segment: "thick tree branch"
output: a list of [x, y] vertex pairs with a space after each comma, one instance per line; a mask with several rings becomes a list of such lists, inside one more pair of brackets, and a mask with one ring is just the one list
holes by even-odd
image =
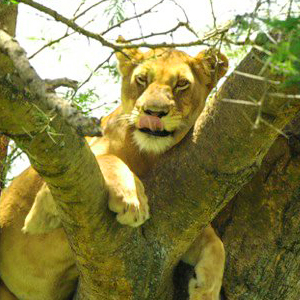
[[[239, 193], [217, 218], [216, 223], [227, 251], [227, 262], [224, 283], [227, 298], [231, 300], [244, 299], [263, 299], [270, 300], [297, 299], [300, 291], [298, 274], [300, 269], [299, 250], [299, 235], [300, 221], [299, 217], [300, 207], [299, 199], [300, 183], [300, 162], [299, 141], [297, 136], [289, 135], [289, 139], [280, 136], [273, 145], [264, 159], [262, 167], [249, 184], [242, 189]], [[300, 123], [298, 118], [298, 128]]]
[[[0, 5], [0, 30], [4, 30], [14, 37], [15, 34], [17, 14], [17, 6], [13, 5]], [[7, 173], [7, 155], [9, 140], [6, 136], [0, 134], [0, 196], [4, 186]], [[2, 54], [0, 52], [0, 77], [4, 75], [12, 70], [12, 64], [10, 60]]]
[[65, 100], [60, 98], [54, 93], [47, 92], [47, 87], [44, 80], [42, 80], [31, 66], [26, 56], [25, 52], [16, 41], [3, 31], [0, 30], [0, 50], [5, 54], [7, 54], [12, 61], [24, 86], [29, 89], [30, 93], [44, 103], [49, 110], [53, 110], [52, 113], [60, 113], [70, 125], [77, 129], [78, 132], [83, 135], [102, 135], [99, 125], [101, 123], [95, 118], [88, 118], [82, 115], [78, 109], [72, 106]]

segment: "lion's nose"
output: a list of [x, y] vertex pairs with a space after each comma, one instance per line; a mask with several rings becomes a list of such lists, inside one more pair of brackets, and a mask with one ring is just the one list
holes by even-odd
[[169, 113], [169, 110], [167, 109], [158, 109], [160, 108], [155, 109], [151, 108], [153, 109], [146, 108], [148, 109], [144, 109], [144, 113], [148, 115], [160, 117], [158, 118], [161, 118], [165, 116]]

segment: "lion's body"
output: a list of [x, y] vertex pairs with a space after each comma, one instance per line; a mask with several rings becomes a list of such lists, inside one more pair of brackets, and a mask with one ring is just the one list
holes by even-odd
[[[147, 199], [140, 179], [159, 161], [161, 155], [180, 141], [191, 128], [205, 105], [205, 99], [219, 77], [224, 74], [224, 70], [216, 78], [210, 75], [218, 61], [215, 56], [206, 57], [203, 51], [194, 59], [181, 51], [163, 49], [155, 52], [151, 51], [145, 54], [137, 50], [127, 50], [127, 58], [122, 53], [117, 54], [123, 79], [122, 84], [122, 106], [103, 120], [104, 137], [89, 139], [89, 144], [97, 159], [109, 191], [109, 208], [117, 214], [117, 220], [124, 225], [139, 226], [149, 218]], [[53, 300], [68, 299], [75, 288], [77, 277], [74, 260], [65, 235], [61, 227], [55, 211], [55, 207], [50, 191], [31, 167], [21, 174], [3, 194], [0, 204], [0, 224], [1, 228], [0, 249], [0, 273], [3, 281], [11, 292], [15, 294], [19, 300]], [[182, 259], [194, 265], [197, 278], [190, 282], [190, 299], [207, 300], [217, 300], [221, 284], [224, 262], [224, 250], [222, 244], [211, 227], [208, 227]], [[1, 300], [11, 300], [10, 295], [0, 285], [0, 295], [9, 295], [1, 297]], [[227, 59], [221, 55], [222, 62], [227, 67]]]

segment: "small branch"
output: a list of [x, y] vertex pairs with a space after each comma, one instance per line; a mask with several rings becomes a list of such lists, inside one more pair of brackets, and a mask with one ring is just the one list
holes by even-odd
[[217, 28], [216, 17], [214, 11], [212, 0], [210, 0], [211, 12], [213, 18], [214, 28]]
[[[258, 110], [256, 120], [254, 124], [254, 128], [256, 129], [259, 128], [259, 125], [262, 119], [262, 111], [263, 105], [265, 101], [267, 93], [268, 87], [266, 81], [265, 83], [265, 87], [262, 95], [259, 101], [256, 101], [253, 98], [254, 102], [257, 102], [258, 106]], [[251, 100], [251, 97], [250, 98]]]
[[77, 8], [73, 14], [73, 17], [77, 16], [76, 15], [84, 4], [85, 4], [85, 0], [82, 0], [80, 4], [79, 4]]
[[119, 27], [126, 22], [127, 22], [134, 19], [138, 18], [147, 14], [151, 13], [153, 9], [165, 1], [166, 0], [162, 0], [160, 1], [148, 9], [139, 14], [135, 14], [134, 16], [126, 18], [118, 23], [112, 26], [103, 32], [102, 31], [101, 35], [105, 35], [106, 34], [113, 29]]
[[119, 51], [119, 47], [115, 44], [111, 43], [106, 40], [100, 35], [86, 30], [78, 25], [72, 20], [69, 19], [65, 17], [53, 10], [38, 3], [31, 0], [18, 0], [19, 3], [23, 3], [28, 5], [34, 8], [51, 16], [57, 21], [62, 23], [73, 29], [73, 30], [86, 36], [92, 38], [101, 42], [103, 46], [111, 47], [112, 48]]
[[292, 95], [281, 93], [268, 93], [269, 96], [273, 97], [284, 98], [294, 100], [300, 100], [300, 95], [296, 94], [297, 95]]
[[[78, 86], [77, 90], [79, 89], [89, 81], [95, 72], [99, 70], [102, 66], [110, 60], [114, 53], [111, 53], [108, 58], [107, 58], [97, 66], [85, 80]], [[73, 98], [75, 95], [74, 93]]]
[[59, 98], [55, 93], [47, 93], [45, 82], [40, 78], [27, 59], [26, 54], [23, 48], [21, 48], [17, 41], [0, 29], [0, 51], [9, 56], [13, 63], [15, 68], [19, 75], [21, 80], [23, 83], [33, 96], [37, 97], [40, 101], [44, 103], [48, 109], [59, 113], [71, 126], [75, 128], [80, 135], [102, 135], [101, 131], [99, 127], [100, 121], [95, 118], [88, 118], [82, 115], [80, 111], [76, 108], [71, 106], [66, 100]]
[[[144, 43], [138, 45], [141, 45], [141, 47], [156, 48], [162, 47], [166, 48], [181, 47], [189, 47], [194, 46], [201, 45], [205, 44], [206, 41], [216, 37], [224, 34], [230, 29], [231, 23], [229, 22], [223, 26], [210, 31], [205, 34], [202, 38], [190, 43], [170, 43], [152, 44]], [[175, 27], [167, 31], [159, 33], [152, 33], [146, 36], [135, 38], [126, 41], [130, 42], [150, 37], [161, 35], [165, 35], [171, 33], [175, 31], [180, 27], [186, 27], [189, 31], [190, 29], [189, 24], [181, 22], [179, 22]], [[136, 43], [135, 46], [137, 45]]]
[[[123, 49], [130, 49], [143, 47], [150, 48], [159, 48], [163, 47], [166, 48], [185, 47], [189, 47], [194, 46], [203, 45], [206, 40], [213, 38], [221, 34], [226, 33], [229, 29], [229, 22], [227, 25], [212, 31], [205, 35], [202, 39], [198, 39], [194, 41], [186, 43], [162, 43], [152, 44], [148, 43], [130, 44], [126, 43], [124, 44], [112, 43], [107, 40], [100, 34], [96, 34], [85, 29], [76, 24], [73, 20], [68, 19], [55, 11], [31, 0], [18, 0], [19, 3], [23, 3], [28, 5], [53, 17], [57, 21], [62, 23], [73, 29], [75, 31], [88, 37], [96, 40], [100, 42], [104, 46], [114, 49], [116, 51], [120, 51]], [[166, 34], [166, 32], [162, 33], [154, 34], [159, 35]], [[170, 29], [167, 33], [172, 31]], [[180, 25], [187, 27], [186, 25]], [[149, 37], [153, 36], [153, 35], [149, 35]], [[138, 39], [146, 38], [142, 37]]]
[[74, 34], [76, 32], [72, 31], [74, 32], [70, 33], [67, 32], [61, 37], [52, 41], [51, 41], [43, 46], [38, 50], [30, 56], [28, 57], [29, 61], [31, 59], [38, 54], [43, 50], [48, 47], [52, 46], [54, 44], [58, 43], [62, 40]]
[[174, 0], [169, 0], [174, 3], [174, 5], [178, 6], [180, 8], [184, 15], [186, 20], [186, 23], [190, 23], [190, 22], [186, 13], [183, 7]]
[[101, 1], [100, 1], [96, 3], [89, 7], [85, 10], [76, 16], [76, 14], [80, 9], [83, 3], [81, 4], [75, 12], [74, 14], [74, 18], [71, 20], [75, 21], [76, 20], [85, 14], [90, 10], [103, 3], [109, 1], [107, 0], [103, 0]]
[[132, 5], [134, 10], [134, 14], [135, 14], [134, 16], [136, 17], [137, 23], [139, 27], [140, 31], [140, 35], [143, 36], [143, 32], [141, 24], [138, 15], [137, 17], [138, 13], [137, 15], [136, 5], [133, 1], [129, 0]]
[[229, 103], [238, 104], [253, 106], [259, 106], [260, 104], [256, 102], [252, 102], [244, 100], [234, 99], [223, 98], [221, 101]]
[[268, 49], [265, 49], [262, 47], [258, 45], [254, 44], [253, 47], [259, 51], [260, 51], [270, 56], [272, 55], [272, 52], [267, 50]]
[[293, 0], [290, 0], [289, 2], [289, 6], [287, 14], [288, 19], [290, 17], [291, 17], [292, 8], [293, 2]]
[[280, 129], [274, 126], [268, 122], [263, 118], [261, 118], [260, 121], [272, 129], [279, 134], [283, 136], [288, 139], [288, 136]]
[[262, 81], [272, 84], [277, 85], [282, 84], [280, 83], [282, 82], [278, 81], [271, 80], [261, 76], [251, 74], [242, 72], [236, 70], [232, 73], [239, 75], [249, 78], [256, 80]]
[[187, 23], [181, 22], [180, 21], [177, 25], [170, 29], [166, 31], [162, 32], [154, 33], [150, 33], [149, 35], [143, 36], [137, 38], [133, 38], [126, 41], [129, 43], [132, 43], [130, 42], [135, 41], [148, 38], [151, 37], [162, 35], [166, 35], [172, 33], [173, 33], [179, 29], [179, 28], [183, 27], [187, 27]]
[[52, 79], [46, 79], [44, 80], [46, 87], [47, 92], [52, 92], [57, 88], [62, 86], [74, 89], [75, 90], [77, 90], [78, 86], [78, 82], [76, 80], [72, 80], [65, 77], [64, 78]]

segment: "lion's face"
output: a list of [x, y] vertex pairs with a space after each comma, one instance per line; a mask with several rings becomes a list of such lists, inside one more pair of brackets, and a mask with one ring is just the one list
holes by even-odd
[[205, 52], [201, 52], [197, 57], [193, 58], [181, 51], [165, 49], [158, 49], [143, 53], [137, 50], [126, 50], [130, 60], [120, 53], [118, 55], [120, 70], [122, 74], [122, 106], [124, 115], [133, 131], [133, 138], [135, 142], [142, 151], [158, 154], [164, 152], [180, 141], [193, 125], [204, 107], [206, 98], [214, 85], [221, 76], [220, 70], [223, 69], [222, 76], [227, 65], [227, 60], [223, 55], [219, 57], [219, 75], [214, 79], [216, 72], [213, 72], [216, 66], [218, 60], [216, 55], [210, 56], [205, 56]]

